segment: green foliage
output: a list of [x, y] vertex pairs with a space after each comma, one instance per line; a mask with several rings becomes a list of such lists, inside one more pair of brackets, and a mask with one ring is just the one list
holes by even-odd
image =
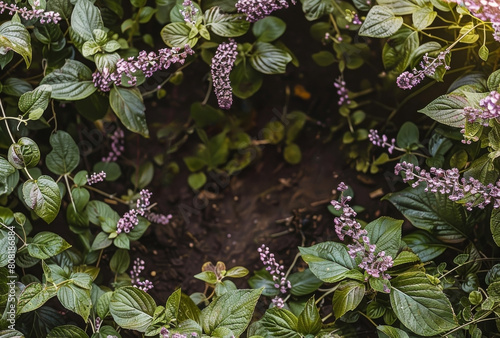
[[[291, 49], [280, 40], [305, 42], [307, 36], [290, 37], [291, 22], [283, 12], [251, 23], [235, 7], [236, 1], [209, 1], [187, 7], [183, 1], [57, 0], [35, 2], [29, 1], [17, 4], [23, 11], [3, 11], [0, 27], [1, 108], [0, 155], [0, 244], [6, 249], [0, 255], [0, 307], [5, 312], [0, 323], [1, 337], [129, 337], [131, 329], [152, 337], [163, 332], [204, 336], [305, 337], [354, 336], [373, 323], [367, 330], [382, 337], [437, 336], [491, 336], [496, 334], [500, 302], [500, 266], [496, 263], [500, 241], [500, 219], [496, 187], [500, 172], [500, 122], [483, 114], [498, 111], [498, 103], [490, 100], [500, 88], [500, 72], [497, 68], [498, 43], [492, 35], [496, 28], [480, 14], [461, 5], [440, 0], [379, 0], [370, 4], [361, 0], [302, 0], [301, 6], [312, 37], [318, 46]], [[335, 138], [354, 169], [371, 175], [385, 170], [392, 192], [384, 196], [408, 221], [402, 237], [403, 221], [383, 216], [368, 223], [345, 215], [345, 208], [329, 207], [334, 217], [346, 217], [363, 233], [360, 242], [319, 241], [294, 222], [304, 241], [292, 266], [279, 277], [271, 268], [258, 270], [247, 280], [252, 289], [239, 289], [231, 278], [245, 278], [250, 271], [240, 265], [227, 269], [223, 262], [205, 263], [195, 278], [205, 283], [205, 290], [189, 296], [176, 289], [161, 306], [130, 277], [131, 250], [147, 231], [155, 204], [140, 209], [140, 190], [173, 182], [181, 171], [199, 201], [208, 202], [219, 197], [208, 189], [214, 182], [220, 190], [233, 183], [231, 177], [258, 161], [264, 147], [274, 147], [287, 166], [319, 158], [308, 149], [312, 136], [325, 143]], [[230, 74], [224, 90], [238, 98], [229, 113], [210, 106], [210, 91], [222, 81], [209, 71], [217, 47], [230, 39], [238, 45], [234, 65], [224, 64]], [[432, 168], [456, 168], [463, 178], [451, 188], [407, 187], [390, 174], [392, 161], [410, 162], [442, 180], [449, 174]], [[340, 72], [336, 85], [339, 109], [327, 107], [328, 118], [318, 112], [319, 94], [300, 87], [312, 60], [329, 74], [332, 66]], [[195, 51], [181, 64], [171, 59], [162, 70], [152, 50], [139, 51], [138, 46], [158, 46], [161, 41], [184, 57], [188, 45]], [[276, 73], [287, 82], [283, 96], [279, 88], [271, 88], [264, 107], [250, 99]], [[57, 12], [63, 19], [57, 24], [22, 14], [32, 9]], [[378, 126], [391, 134], [379, 143], [387, 152], [366, 145]], [[165, 117], [145, 117], [149, 98], [166, 110]], [[186, 95], [168, 88], [194, 82], [193, 72], [183, 70], [191, 65], [200, 75]], [[427, 82], [407, 96], [395, 88], [410, 75], [412, 87]], [[268, 120], [261, 120], [275, 95], [282, 105]], [[390, 276], [370, 272], [360, 244], [376, 258], [371, 268]], [[144, 151], [140, 136], [152, 139], [160, 145]], [[462, 74], [445, 90], [433, 82], [448, 82], [451, 74]], [[15, 306], [16, 331], [9, 323], [7, 311]], [[123, 137], [107, 128], [116, 124], [128, 129]], [[295, 108], [298, 99], [309, 102], [307, 114]], [[106, 172], [106, 182], [92, 182], [91, 174]], [[170, 101], [189, 95], [187, 108]], [[119, 160], [105, 162], [109, 147]], [[463, 197], [449, 199], [455, 191], [464, 188]], [[128, 59], [133, 68], [128, 75], [122, 74]], [[386, 257], [390, 263], [383, 272], [377, 270]], [[296, 186], [283, 178], [282, 187]], [[356, 205], [353, 209], [360, 215], [365, 208]], [[185, 229], [177, 220], [172, 229]], [[123, 230], [126, 221], [132, 222], [131, 229]], [[151, 30], [162, 25], [160, 36]], [[336, 227], [347, 219], [336, 218]], [[104, 322], [96, 329], [97, 316]], [[162, 58], [172, 50], [162, 49]], [[300, 67], [300, 75], [289, 64]], [[188, 148], [180, 158], [176, 152]], [[14, 289], [8, 283], [16, 278]]]

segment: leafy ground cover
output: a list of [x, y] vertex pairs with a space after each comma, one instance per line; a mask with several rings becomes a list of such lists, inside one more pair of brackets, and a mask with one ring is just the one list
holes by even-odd
[[0, 157], [0, 289], [0, 337], [270, 337], [419, 336], [476, 337], [497, 335], [500, 327], [500, 267], [498, 263], [500, 190], [498, 163], [499, 152], [500, 76], [499, 69], [500, 9], [494, 1], [394, 0], [362, 1], [251, 1], [43, 0], [13, 3], [0, 0], [0, 106], [1, 110]]

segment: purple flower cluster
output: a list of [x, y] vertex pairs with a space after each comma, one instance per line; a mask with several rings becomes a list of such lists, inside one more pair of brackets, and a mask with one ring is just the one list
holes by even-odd
[[114, 133], [110, 136], [111, 142], [111, 150], [108, 155], [107, 157], [102, 157], [102, 162], [115, 162], [122, 153], [123, 153], [124, 149], [124, 133], [122, 129], [121, 128], [117, 128]]
[[128, 84], [134, 87], [137, 83], [137, 78], [134, 74], [138, 72], [142, 72], [146, 78], [151, 77], [156, 71], [168, 69], [171, 65], [176, 63], [183, 64], [188, 55], [192, 55], [194, 52], [189, 45], [185, 45], [183, 53], [179, 47], [159, 49], [158, 53], [152, 52], [141, 51], [137, 58], [129, 57], [128, 60], [120, 59], [116, 65], [116, 69], [112, 71], [106, 68], [102, 72], [96, 71], [93, 75], [93, 80], [95, 87], [104, 92], [108, 92], [113, 84], [119, 87], [122, 83], [122, 77], [128, 78]]
[[230, 109], [232, 102], [232, 90], [229, 76], [235, 61], [238, 54], [237, 49], [237, 44], [233, 39], [229, 39], [229, 43], [224, 42], [219, 45], [215, 54], [212, 60], [211, 68], [211, 72], [214, 89], [218, 102], [219, 107], [223, 109]]
[[153, 213], [149, 210], [151, 207], [151, 201], [152, 193], [147, 189], [142, 189], [140, 192], [140, 198], [136, 202], [136, 208], [128, 211], [120, 218], [117, 224], [117, 235], [123, 232], [128, 233], [133, 230], [135, 226], [139, 224], [139, 216], [146, 217], [150, 221], [155, 223], [164, 225], [168, 224], [173, 215], [165, 215]]
[[446, 169], [431, 167], [428, 171], [410, 163], [403, 162], [397, 164], [394, 169], [395, 174], [399, 175], [400, 172], [404, 172], [405, 176], [403, 181], [407, 182], [415, 180], [412, 184], [412, 187], [416, 187], [423, 182], [427, 184], [425, 190], [427, 192], [446, 194], [450, 200], [454, 201], [465, 200], [465, 206], [469, 211], [476, 207], [483, 209], [493, 202], [493, 208], [500, 208], [500, 180], [493, 184], [484, 185], [478, 180], [472, 177], [466, 178], [461, 178], [458, 168]]
[[494, 30], [493, 36], [495, 41], [500, 42], [500, 23], [493, 23], [492, 26]]
[[173, 216], [171, 214], [165, 215], [152, 212], [149, 212], [147, 216], [148, 221], [149, 221], [152, 223], [164, 225], [170, 224], [169, 223]]
[[383, 148], [387, 147], [388, 149], [389, 154], [393, 154], [392, 153], [395, 148], [395, 138], [391, 138], [391, 143], [388, 143], [388, 137], [384, 134], [380, 136], [377, 130], [371, 129], [370, 129], [368, 137], [370, 142], [375, 145]]
[[188, 335], [190, 336], [178, 333], [175, 333], [171, 335], [168, 329], [164, 327], [163, 326], [160, 332], [160, 338], [182, 338], [199, 337], [199, 336], [196, 332], [192, 332], [192, 333]]
[[104, 181], [104, 180], [106, 177], [106, 173], [103, 171], [99, 172], [101, 173], [92, 173], [90, 177], [86, 176], [88, 185], [96, 184], [96, 183]]
[[151, 281], [147, 280], [141, 281], [140, 277], [139, 277], [142, 272], [145, 268], [144, 263], [145, 265], [145, 262], [139, 258], [136, 258], [136, 259], [133, 264], [132, 270], [130, 272], [131, 282], [133, 286], [145, 292], [147, 292], [154, 287]]
[[[238, 0], [235, 6], [239, 13], [243, 13], [246, 14], [246, 20], [250, 22], [255, 22], [268, 16], [274, 11], [289, 7], [287, 0]], [[297, 1], [291, 0], [291, 3], [295, 5]]]
[[460, 4], [464, 6], [476, 17], [483, 21], [487, 22], [500, 23], [500, 3], [496, 0], [450, 0], [450, 2], [455, 2]]
[[[490, 94], [480, 101], [479, 104], [480, 108], [468, 107], [464, 107], [463, 113], [465, 117], [469, 123], [473, 123], [477, 122], [481, 124], [486, 127], [489, 126], [489, 120], [496, 119], [500, 117], [500, 93], [496, 91], [492, 91]], [[462, 143], [470, 144], [473, 140], [475, 142], [480, 139], [476, 136], [470, 136], [466, 135]], [[466, 129], [464, 128], [460, 130], [464, 134], [466, 133]]]
[[376, 245], [370, 243], [370, 239], [366, 230], [361, 228], [361, 224], [355, 220], [357, 213], [347, 204], [351, 200], [351, 196], [344, 196], [343, 192], [349, 188], [342, 181], [336, 189], [342, 193], [340, 201], [332, 201], [331, 203], [336, 210], [342, 210], [342, 214], [334, 219], [335, 225], [335, 230], [339, 239], [343, 241], [346, 236], [352, 238], [353, 244], [347, 245], [350, 257], [354, 259], [359, 258], [362, 260], [357, 266], [361, 268], [369, 275], [375, 278], [381, 277], [386, 280], [392, 278], [386, 272], [393, 264], [392, 256], [386, 255], [384, 251], [381, 251], [376, 254]]
[[411, 89], [417, 85], [427, 76], [431, 76], [435, 74], [437, 68], [443, 65], [447, 71], [451, 67], [446, 64], [445, 58], [449, 52], [448, 48], [447, 50], [440, 52], [436, 58], [430, 57], [427, 52], [423, 57], [423, 60], [420, 64], [421, 69], [417, 70], [415, 67], [412, 72], [406, 71], [399, 75], [397, 79], [397, 84], [399, 88], [406, 90]]
[[190, 0], [185, 0], [182, 5], [184, 6], [184, 9], [179, 11], [183, 17], [185, 22], [189, 24], [195, 25], [196, 23], [196, 19], [195, 19], [198, 12], [198, 10], [194, 5], [194, 3]]
[[30, 10], [25, 7], [21, 8], [14, 4], [10, 4], [0, 0], [0, 14], [4, 13], [4, 11], [8, 11], [9, 15], [13, 15], [17, 12], [24, 20], [31, 20], [39, 17], [41, 24], [47, 23], [51, 23], [57, 24], [61, 19], [60, 14], [56, 12], [50, 11], [46, 11], [43, 9], [35, 9], [40, 6], [40, 0], [35, 0], [33, 3], [33, 9]]
[[95, 332], [99, 332], [100, 328], [102, 324], [102, 321], [100, 317], [96, 317], [95, 320], [94, 324], [95, 328]]
[[339, 96], [338, 105], [341, 106], [344, 104], [349, 104], [352, 102], [349, 100], [348, 89], [346, 88], [346, 84], [342, 77], [340, 77], [335, 80], [334, 85], [337, 89], [337, 93]]
[[[274, 283], [274, 287], [279, 290], [281, 294], [285, 294], [292, 286], [290, 282], [286, 279], [284, 270], [284, 266], [279, 264], [276, 260], [273, 253], [271, 253], [268, 247], [264, 245], [257, 249], [260, 255], [260, 259], [266, 268], [266, 270], [271, 274]], [[274, 305], [279, 308], [283, 308], [284, 302], [281, 297], [276, 296], [272, 301]]]
[[136, 209], [132, 209], [125, 213], [119, 220], [117, 224], [117, 233], [119, 234], [122, 232], [129, 233], [139, 222], [138, 216], [144, 216], [148, 212], [148, 208], [151, 204], [150, 199], [152, 194], [148, 189], [143, 189], [140, 193], [141, 197], [137, 200], [136, 205]]

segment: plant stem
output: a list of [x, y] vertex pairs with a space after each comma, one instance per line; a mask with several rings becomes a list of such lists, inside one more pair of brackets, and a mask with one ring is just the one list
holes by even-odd
[[337, 285], [333, 287], [326, 292], [317, 299], [315, 303], [316, 305], [324, 298], [328, 295], [332, 293], [337, 289], [339, 285], [337, 283]]
[[292, 270], [298, 259], [301, 255], [300, 251], [299, 253], [297, 253], [287, 272], [285, 276], [285, 279], [288, 279], [288, 277]]

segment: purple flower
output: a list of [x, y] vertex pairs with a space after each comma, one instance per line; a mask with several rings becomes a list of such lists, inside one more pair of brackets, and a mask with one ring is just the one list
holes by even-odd
[[[279, 290], [281, 294], [285, 294], [292, 286], [290, 282], [286, 279], [284, 270], [284, 266], [279, 264], [276, 260], [273, 253], [271, 253], [268, 247], [263, 244], [258, 250], [260, 254], [260, 258], [267, 271], [271, 274], [274, 283], [274, 287]], [[282, 298], [277, 295], [272, 301], [278, 308], [282, 308], [284, 306], [284, 302]]]
[[108, 155], [107, 157], [102, 157], [102, 162], [115, 162], [122, 153], [123, 153], [124, 149], [124, 133], [122, 129], [121, 128], [117, 128], [114, 133], [110, 136], [111, 142], [111, 150]]
[[[290, 6], [286, 0], [238, 0], [235, 6], [239, 13], [243, 13], [247, 15], [246, 20], [250, 22], [255, 22], [268, 16], [274, 11], [285, 8], [287, 8]], [[292, 4], [296, 4], [296, 0], [291, 0]]]
[[103, 171], [99, 172], [101, 173], [93, 173], [89, 178], [87, 174], [87, 184], [89, 185], [96, 184], [96, 183], [104, 181], [104, 180], [106, 177], [106, 173]]
[[464, 6], [476, 17], [483, 21], [488, 22], [500, 23], [500, 3], [496, 0], [450, 0], [450, 2], [456, 2]]
[[198, 12], [198, 10], [194, 5], [194, 3], [190, 0], [185, 0], [182, 5], [184, 6], [184, 9], [179, 11], [183, 17], [185, 22], [189, 24], [195, 25], [196, 23], [196, 16]]
[[352, 102], [349, 100], [348, 89], [346, 88], [346, 84], [342, 77], [340, 77], [335, 80], [334, 85], [337, 89], [337, 93], [339, 96], [338, 105], [341, 106], [344, 104], [349, 104]]
[[218, 102], [219, 107], [223, 109], [229, 109], [232, 104], [232, 90], [229, 76], [235, 61], [238, 54], [237, 49], [237, 44], [233, 39], [229, 39], [229, 43], [224, 42], [219, 45], [215, 54], [212, 60], [211, 68], [211, 72], [214, 89]]
[[493, 23], [492, 26], [494, 30], [493, 36], [495, 41], [500, 42], [500, 23]]
[[393, 154], [392, 153], [395, 148], [395, 138], [391, 138], [391, 143], [388, 143], [388, 137], [384, 134], [381, 136], [379, 135], [377, 130], [371, 129], [370, 129], [368, 137], [371, 143], [375, 145], [383, 148], [387, 147], [388, 149], [389, 154]]
[[160, 224], [162, 225], [168, 225], [173, 216], [171, 214], [165, 215], [152, 212], [151, 212], [147, 215], [147, 219], [152, 223]]
[[470, 211], [475, 207], [482, 209], [493, 202], [493, 208], [500, 208], [500, 180], [493, 184], [485, 185], [478, 180], [472, 177], [466, 178], [461, 178], [458, 168], [446, 169], [432, 167], [427, 171], [410, 163], [403, 162], [397, 164], [394, 169], [396, 176], [401, 172], [405, 172], [404, 182], [411, 182], [412, 187], [417, 187], [422, 183], [426, 183], [425, 192], [439, 193], [447, 195], [450, 200], [454, 201], [465, 200], [465, 207]]
[[154, 287], [151, 281], [147, 280], [148, 279], [143, 280], [139, 277], [142, 272], [145, 268], [144, 263], [145, 265], [145, 262], [139, 258], [136, 258], [136, 259], [133, 264], [132, 270], [130, 272], [131, 282], [133, 286], [140, 289], [145, 292], [147, 292]]
[[178, 333], [175, 333], [171, 335], [168, 329], [164, 327], [163, 326], [160, 332], [160, 338], [181, 338], [198, 337], [198, 335], [196, 332], [192, 332], [192, 333], [188, 335], [190, 336]]
[[43, 9], [37, 9], [40, 5], [40, 0], [35, 0], [33, 3], [33, 9], [30, 10], [25, 7], [20, 8], [16, 5], [7, 3], [3, 1], [0, 1], [0, 14], [4, 13], [4, 11], [8, 11], [9, 15], [13, 15], [17, 12], [24, 20], [30, 20], [38, 18], [41, 24], [47, 23], [51, 23], [57, 24], [61, 19], [60, 14], [52, 11], [46, 11]]
[[[341, 193], [340, 201], [332, 201], [331, 203], [336, 210], [342, 210], [342, 214], [334, 219], [336, 233], [340, 240], [344, 240], [346, 236], [352, 238], [353, 244], [347, 245], [349, 254], [352, 259], [358, 258], [362, 261], [357, 265], [368, 273], [367, 274], [375, 278], [391, 279], [391, 277], [386, 272], [393, 264], [393, 260], [391, 256], [386, 256], [385, 252], [381, 251], [376, 254], [376, 245], [370, 243], [370, 239], [366, 230], [362, 228], [360, 223], [355, 220], [357, 213], [347, 204], [351, 200], [351, 196], [345, 196]], [[337, 188], [338, 191], [346, 191], [346, 184], [342, 181]]]
[[415, 68], [410, 72], [406, 71], [399, 75], [397, 79], [397, 83], [398, 87], [405, 90], [410, 89], [414, 87], [420, 83], [426, 76], [430, 76], [434, 75], [438, 67], [444, 66], [447, 71], [450, 67], [445, 62], [446, 55], [451, 51], [447, 49], [447, 50], [440, 52], [436, 58], [432, 58], [427, 53], [423, 56], [423, 60], [420, 64], [421, 69], [419, 71]]
[[134, 87], [137, 83], [137, 78], [134, 74], [138, 72], [142, 72], [146, 78], [151, 77], [156, 71], [168, 69], [171, 65], [176, 63], [183, 64], [188, 55], [192, 55], [194, 52], [189, 45], [185, 45], [183, 53], [179, 47], [159, 49], [158, 53], [152, 52], [141, 51], [137, 58], [131, 57], [127, 60], [121, 59], [116, 63], [114, 72], [106, 68], [101, 72], [96, 71], [93, 75], [94, 86], [104, 92], [109, 92], [112, 85], [121, 86], [122, 76], [129, 77], [128, 84]]

